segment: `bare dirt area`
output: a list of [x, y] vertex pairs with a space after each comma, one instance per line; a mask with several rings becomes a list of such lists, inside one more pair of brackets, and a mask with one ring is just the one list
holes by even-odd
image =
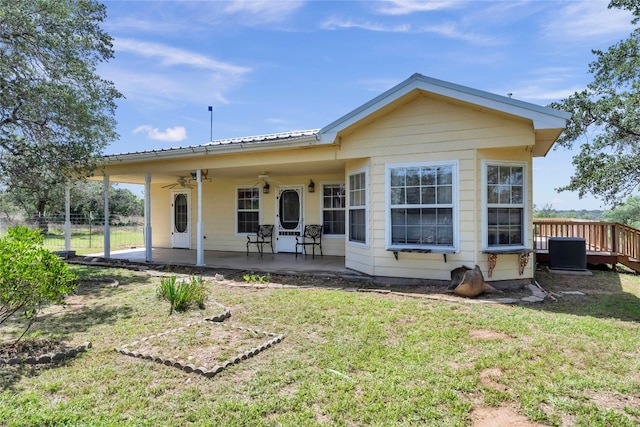
[[536, 423], [528, 420], [525, 416], [520, 414], [514, 409], [508, 406], [492, 407], [481, 407], [483, 406], [474, 408], [471, 415], [473, 427], [545, 427], [545, 424]]

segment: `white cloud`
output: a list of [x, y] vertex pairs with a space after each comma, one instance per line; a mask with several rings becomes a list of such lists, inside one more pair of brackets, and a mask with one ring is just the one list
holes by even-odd
[[145, 133], [149, 139], [161, 141], [174, 142], [179, 142], [187, 139], [186, 129], [181, 126], [176, 126], [171, 128], [167, 128], [163, 131], [160, 130], [149, 125], [142, 125], [133, 130], [133, 134]]
[[439, 24], [418, 27], [414, 27], [410, 24], [405, 24], [389, 25], [376, 22], [361, 20], [354, 20], [335, 18], [330, 18], [321, 23], [320, 27], [326, 30], [349, 29], [358, 29], [367, 31], [393, 33], [405, 33], [409, 34], [432, 33], [446, 38], [453, 39], [462, 40], [476, 44], [497, 44], [495, 38], [470, 32], [466, 32], [453, 22], [447, 22]]
[[330, 18], [320, 24], [320, 28], [325, 30], [346, 29], [352, 29], [352, 28], [370, 31], [378, 32], [401, 33], [407, 33], [411, 31], [411, 27], [409, 24], [393, 25], [384, 25], [380, 23], [361, 20], [360, 21], [335, 18]]
[[443, 37], [466, 41], [475, 44], [483, 44], [485, 45], [490, 44], [492, 45], [505, 43], [496, 39], [496, 37], [482, 35], [480, 34], [463, 30], [460, 26], [453, 22], [445, 22], [437, 25], [426, 26], [420, 29], [419, 32], [425, 32], [434, 33]]
[[161, 64], [169, 66], [174, 66], [185, 65], [193, 67], [232, 74], [243, 74], [249, 72], [249, 68], [239, 66], [223, 62], [199, 53], [189, 51], [158, 43], [140, 41], [133, 39], [120, 38], [114, 40], [114, 45], [116, 52], [128, 52], [143, 57], [160, 59]]
[[560, 38], [565, 41], [572, 40], [592, 39], [598, 37], [618, 37], [632, 31], [633, 27], [630, 23], [632, 16], [630, 12], [615, 8], [607, 9], [608, 1], [596, 0], [588, 0], [586, 1], [575, 1], [563, 3], [563, 7], [554, 10], [552, 17], [546, 26], [547, 35]]
[[[296, 1], [292, 0], [284, 1], [262, 0], [251, 1], [243, 0], [234, 0], [234, 1], [222, 3], [226, 6], [223, 10], [226, 14], [233, 14], [238, 15], [237, 19], [245, 25], [253, 25], [265, 23], [281, 22], [285, 21], [295, 12], [304, 5], [304, 1]], [[219, 7], [220, 3], [214, 1], [216, 7]]]
[[116, 59], [101, 67], [104, 76], [113, 81], [129, 102], [141, 102], [166, 108], [179, 103], [209, 104], [213, 102], [223, 104], [227, 103], [226, 92], [242, 82], [252, 69], [227, 62], [220, 61], [207, 55], [159, 43], [123, 38], [114, 40]]
[[418, 12], [426, 12], [451, 8], [456, 7], [460, 7], [460, 2], [454, 1], [435, 1], [413, 0], [391, 0], [391, 1], [378, 2], [377, 12], [386, 15], [406, 15]]

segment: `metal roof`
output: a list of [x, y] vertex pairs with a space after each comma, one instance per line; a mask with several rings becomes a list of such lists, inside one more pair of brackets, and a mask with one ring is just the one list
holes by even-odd
[[260, 135], [231, 138], [216, 140], [204, 144], [166, 148], [149, 150], [137, 151], [113, 154], [103, 156], [107, 159], [125, 156], [169, 154], [175, 152], [187, 152], [215, 150], [216, 147], [223, 147], [235, 145], [267, 143], [276, 142], [293, 142], [310, 138], [316, 138], [319, 129], [313, 129], [311, 130], [293, 131]]

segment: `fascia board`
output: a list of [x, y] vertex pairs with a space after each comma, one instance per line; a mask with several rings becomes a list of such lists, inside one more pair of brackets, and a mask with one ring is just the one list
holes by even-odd
[[321, 141], [326, 142], [333, 141], [340, 131], [358, 122], [378, 110], [404, 96], [414, 90], [420, 90], [468, 103], [507, 114], [531, 120], [535, 130], [544, 129], [564, 129], [572, 114], [566, 112], [552, 109], [479, 90], [431, 78], [415, 73], [413, 76], [326, 126], [319, 131], [319, 137]]
[[206, 155], [225, 154], [270, 150], [281, 148], [285, 148], [306, 147], [314, 145], [318, 145], [318, 140], [314, 135], [309, 137], [292, 141], [280, 141], [236, 143], [227, 145], [208, 145], [150, 151], [135, 153], [131, 153], [107, 155], [102, 158], [106, 164], [113, 163], [120, 163], [150, 161], [162, 159], [164, 160], [181, 159]]

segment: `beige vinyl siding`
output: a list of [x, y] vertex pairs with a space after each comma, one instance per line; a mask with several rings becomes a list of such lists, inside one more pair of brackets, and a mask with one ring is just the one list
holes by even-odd
[[[487, 149], [478, 151], [478, 161], [477, 165], [480, 184], [482, 180], [482, 160], [492, 161], [523, 162], [526, 164], [526, 203], [525, 209], [526, 221], [526, 241], [525, 246], [529, 248], [533, 248], [533, 229], [532, 216], [533, 200], [532, 177], [532, 153], [528, 151], [515, 149]], [[497, 263], [495, 267], [491, 278], [485, 277], [487, 281], [501, 280], [528, 279], [534, 277], [535, 263], [535, 254], [531, 254], [528, 263], [522, 276], [518, 276], [518, 255], [510, 254], [498, 255]], [[484, 207], [481, 200], [481, 195], [479, 195], [477, 224], [478, 230], [478, 241], [477, 248], [479, 255], [478, 264], [484, 273], [488, 271], [488, 258], [486, 254], [482, 253], [482, 233], [484, 232], [482, 210]]]
[[423, 154], [427, 152], [446, 152], [454, 150], [471, 150], [489, 148], [532, 147], [535, 141], [532, 126], [529, 122], [470, 108], [462, 104], [455, 104], [424, 96], [420, 96], [399, 108], [391, 111], [387, 115], [378, 117], [375, 121], [346, 130], [342, 136], [342, 146], [338, 154], [339, 158], [350, 158], [374, 156], [384, 156], [392, 154], [402, 147], [402, 154]]
[[171, 240], [171, 192], [161, 188], [160, 184], [151, 185], [151, 215], [152, 235], [154, 246], [163, 248], [171, 248]]
[[[246, 234], [236, 234], [236, 201], [238, 188], [262, 187], [263, 183], [253, 177], [245, 179], [233, 179], [217, 178], [203, 182], [203, 229], [205, 250], [232, 251], [246, 251]], [[319, 199], [321, 195], [317, 184], [315, 193], [308, 193], [307, 186], [310, 179], [306, 176], [291, 176], [278, 179], [279, 182], [270, 181], [270, 194], [260, 193], [260, 223], [265, 224], [275, 224], [277, 187], [283, 185], [300, 185], [304, 186], [303, 197], [305, 208], [304, 222], [308, 224], [320, 223]], [[152, 185], [151, 197], [153, 242], [155, 247], [171, 247], [171, 190], [162, 188], [162, 184]], [[327, 255], [344, 256], [344, 238], [323, 239], [323, 253]], [[197, 188], [192, 188], [190, 197], [192, 248], [196, 247], [197, 201]], [[333, 174], [314, 177], [314, 181], [319, 180], [344, 180], [344, 175]]]
[[[367, 226], [367, 242], [365, 245], [354, 243], [348, 241], [348, 229], [349, 225], [348, 220], [349, 215], [348, 210], [349, 203], [347, 199], [347, 229], [345, 239], [345, 267], [353, 269], [370, 275], [374, 274], [372, 243], [371, 245], [373, 231], [372, 228], [372, 216], [369, 212], [367, 216], [368, 221]], [[371, 179], [370, 160], [366, 159], [355, 159], [347, 162], [345, 168], [345, 182], [347, 185], [347, 193], [349, 189], [348, 182], [350, 174], [366, 171], [367, 181], [367, 206], [370, 212], [372, 201], [372, 194], [371, 190], [374, 186]]]
[[[530, 157], [529, 147], [533, 145], [534, 137], [531, 125], [521, 120], [516, 120], [433, 98], [420, 96], [365, 125], [350, 130], [341, 136], [340, 158], [371, 156], [369, 212], [370, 229], [369, 242], [372, 260], [371, 274], [378, 276], [417, 278], [425, 278], [448, 281], [452, 269], [465, 265], [471, 267], [478, 263], [486, 274], [488, 266], [485, 255], [481, 253], [482, 230], [481, 223], [481, 169], [476, 150], [488, 147], [507, 147], [492, 152], [502, 152], [510, 161]], [[444, 255], [437, 253], [399, 253], [397, 261], [392, 251], [386, 251], [387, 228], [386, 219], [387, 211], [385, 166], [389, 164], [446, 162], [458, 161], [457, 238], [458, 253]], [[351, 259], [347, 260], [347, 265], [362, 271], [367, 265], [367, 252], [352, 250], [347, 244], [347, 253]], [[493, 275], [495, 279], [503, 276], [500, 260]], [[513, 280], [514, 267], [510, 264], [503, 273]], [[528, 191], [532, 191], [529, 174]]]

